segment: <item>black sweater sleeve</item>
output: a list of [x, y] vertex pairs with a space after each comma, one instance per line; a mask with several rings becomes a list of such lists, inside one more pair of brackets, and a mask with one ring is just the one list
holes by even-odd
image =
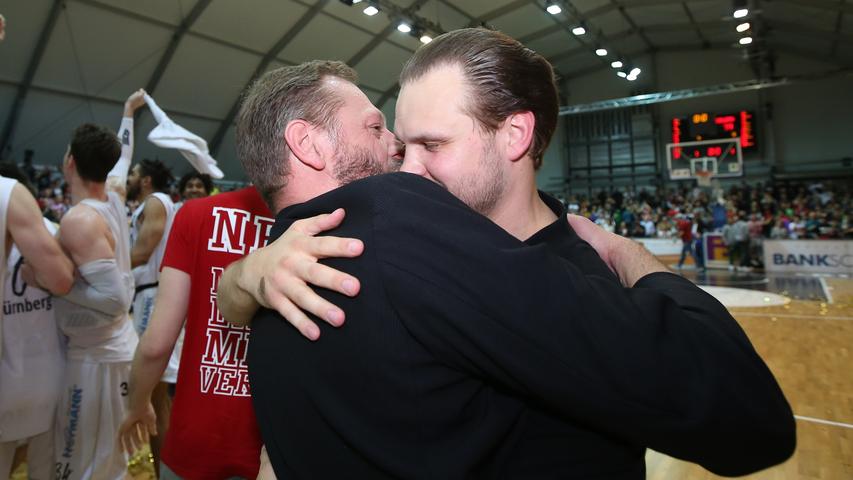
[[376, 199], [373, 238], [385, 290], [402, 322], [415, 338], [450, 365], [544, 406], [564, 418], [701, 465], [719, 475], [742, 475], [781, 462], [792, 454], [795, 442], [794, 416], [777, 383], [736, 322], [720, 303], [690, 282], [665, 272], [647, 276], [629, 290], [606, 278], [584, 274], [575, 264], [555, 256], [545, 245], [526, 246], [459, 203], [446, 200], [439, 189], [405, 183], [391, 195]]

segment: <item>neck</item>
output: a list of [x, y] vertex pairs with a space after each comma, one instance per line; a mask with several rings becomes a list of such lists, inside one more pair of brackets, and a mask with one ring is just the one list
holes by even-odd
[[329, 174], [329, 169], [325, 169], [318, 171], [306, 166], [301, 162], [296, 161], [291, 163], [291, 171], [287, 178], [287, 183], [280, 191], [275, 200], [276, 214], [283, 209], [296, 204], [306, 202], [316, 197], [341, 186], [340, 183]]
[[151, 188], [148, 188], [142, 187], [144, 188], [141, 188], [138, 200], [141, 202], [143, 202], [152, 194], [156, 192]]
[[71, 200], [73, 205], [77, 205], [81, 200], [88, 199], [92, 199], [100, 201], [106, 201], [107, 197], [105, 183], [92, 182], [83, 180], [76, 176], [70, 181]]
[[508, 172], [507, 188], [493, 211], [487, 216], [494, 222], [509, 233], [520, 240], [525, 240], [555, 221], [557, 217], [539, 196], [535, 182], [535, 174], [530, 158], [525, 158], [515, 162]]

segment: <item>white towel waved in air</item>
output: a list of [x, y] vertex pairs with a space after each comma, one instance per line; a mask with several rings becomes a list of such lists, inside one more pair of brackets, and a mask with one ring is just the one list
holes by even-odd
[[173, 122], [157, 105], [149, 95], [145, 94], [144, 99], [158, 124], [148, 135], [149, 141], [163, 148], [177, 149], [193, 166], [198, 172], [208, 174], [212, 177], [218, 179], [223, 178], [224, 174], [216, 165], [216, 160], [211, 157], [205, 140]]

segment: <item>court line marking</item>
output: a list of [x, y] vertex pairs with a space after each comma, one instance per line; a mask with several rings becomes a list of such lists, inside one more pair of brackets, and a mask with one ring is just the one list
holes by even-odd
[[832, 295], [824, 277], [818, 277], [819, 281], [822, 287], [824, 295], [827, 300], [827, 303], [832, 304], [833, 302], [834, 304]]
[[731, 312], [733, 316], [771, 317], [815, 319], [824, 320], [840, 320], [853, 321], [853, 317], [847, 316], [831, 316], [809, 315], [787, 314], [766, 313], [746, 312], [739, 312]]
[[810, 422], [840, 427], [844, 428], [853, 429], [853, 424], [849, 424], [845, 423], [826, 420], [811, 417], [796, 415], [794, 415], [795, 419]]

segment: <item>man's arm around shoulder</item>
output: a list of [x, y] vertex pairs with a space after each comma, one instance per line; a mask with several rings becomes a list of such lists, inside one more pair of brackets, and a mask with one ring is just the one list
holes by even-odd
[[35, 200], [27, 189], [20, 184], [16, 184], [13, 189], [7, 214], [7, 230], [23, 256], [34, 272], [36, 282], [44, 288], [54, 294], [61, 295], [67, 293], [72, 286], [73, 278], [73, 265], [70, 259], [65, 255], [56, 239], [50, 233], [44, 225], [41, 213]]

